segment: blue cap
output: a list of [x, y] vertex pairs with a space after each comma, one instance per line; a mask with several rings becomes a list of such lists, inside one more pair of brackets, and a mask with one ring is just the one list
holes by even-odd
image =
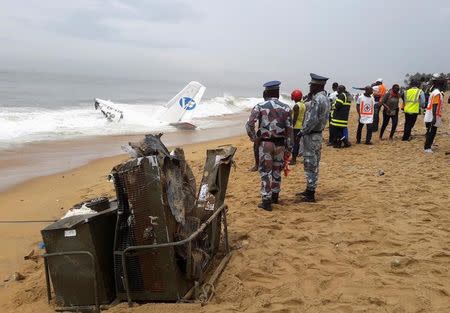
[[330, 78], [324, 77], [310, 72], [311, 80], [310, 84], [314, 84], [325, 85], [327, 80]]
[[282, 82], [278, 81], [277, 82], [276, 80], [267, 82], [262, 86], [267, 90], [273, 90], [281, 88], [279, 87], [281, 83]]

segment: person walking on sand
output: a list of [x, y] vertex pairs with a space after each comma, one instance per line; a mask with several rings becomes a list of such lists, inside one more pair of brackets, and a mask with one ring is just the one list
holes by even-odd
[[404, 113], [405, 119], [404, 127], [404, 131], [402, 141], [407, 141], [411, 139], [411, 133], [413, 128], [415, 124], [420, 111], [420, 108], [424, 107], [425, 101], [425, 97], [424, 92], [419, 88], [421, 83], [417, 80], [412, 80], [410, 84], [410, 88], [406, 90], [403, 96], [403, 104], [401, 108]]
[[328, 78], [311, 73], [310, 92], [310, 100], [306, 105], [306, 109], [304, 122], [298, 136], [302, 137], [303, 143], [303, 147], [304, 169], [306, 181], [306, 190], [295, 195], [299, 198], [295, 202], [315, 202], [315, 192], [318, 180], [322, 143], [322, 133], [328, 121], [330, 108], [329, 100], [324, 89], [326, 82]]
[[358, 97], [356, 104], [357, 111], [359, 115], [359, 121], [357, 129], [356, 140], [357, 144], [361, 143], [362, 128], [366, 125], [366, 134], [365, 145], [371, 145], [372, 131], [372, 127], [374, 112], [375, 101], [372, 95], [373, 90], [371, 86], [365, 86], [365, 92]]
[[344, 132], [348, 125], [348, 121], [351, 104], [351, 95], [348, 94], [344, 86], [340, 85], [338, 88], [338, 95], [334, 107], [331, 123], [333, 127], [333, 148], [340, 148], [343, 144], [345, 148], [351, 146], [346, 137]]
[[381, 108], [381, 104], [380, 103], [386, 93], [386, 88], [381, 77], [375, 81], [376, 82], [371, 85], [373, 89], [373, 94], [375, 102], [374, 113], [374, 121], [372, 127], [372, 131], [374, 132], [378, 131], [379, 123], [379, 113]]
[[[272, 211], [272, 203], [278, 203], [281, 186], [281, 174], [284, 164], [284, 160], [289, 158], [292, 150], [292, 140], [293, 132], [291, 110], [289, 106], [279, 101], [280, 90], [279, 90], [281, 82], [277, 81], [271, 81], [264, 84], [267, 95], [267, 100], [255, 106], [252, 111], [246, 125], [247, 134], [253, 142], [259, 138], [259, 170], [261, 178], [261, 194], [262, 200], [258, 207], [268, 211]], [[259, 121], [259, 129], [255, 132], [255, 126], [257, 121]]]
[[401, 97], [399, 92], [400, 88], [398, 84], [394, 84], [392, 88], [387, 92], [381, 101], [383, 108], [383, 121], [379, 136], [380, 140], [383, 140], [383, 135], [388, 125], [390, 120], [392, 120], [391, 130], [390, 132], [389, 139], [392, 140], [396, 130], [398, 122], [399, 104]]
[[[249, 169], [250, 172], [254, 172], [258, 171], [259, 163], [259, 139], [257, 136], [253, 142], [253, 148], [254, 162], [254, 166]], [[265, 102], [268, 98], [267, 97], [267, 92], [265, 89], [263, 92], [263, 98]], [[258, 126], [259, 128], [259, 125]]]
[[430, 95], [426, 109], [424, 119], [427, 131], [426, 132], [426, 138], [424, 146], [424, 152], [429, 153], [433, 153], [432, 149], [431, 149], [437, 132], [437, 128], [441, 126], [442, 122], [442, 115], [444, 103], [444, 96], [443, 94], [446, 81], [440, 77], [436, 73], [433, 76], [433, 89]]
[[300, 144], [301, 138], [297, 136], [301, 129], [303, 124], [306, 107], [303, 101], [303, 95], [301, 90], [295, 89], [291, 94], [291, 98], [295, 103], [292, 110], [293, 124], [293, 130], [294, 134], [293, 141], [294, 139], [292, 154], [292, 159], [289, 165], [295, 165], [298, 154], [299, 156]]

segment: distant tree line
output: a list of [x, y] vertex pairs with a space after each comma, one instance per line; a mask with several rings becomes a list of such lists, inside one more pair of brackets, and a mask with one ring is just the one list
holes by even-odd
[[[430, 82], [433, 75], [434, 74], [424, 73], [420, 73], [416, 72], [418, 73], [412, 74], [407, 73], [405, 76], [404, 83], [408, 88], [413, 80], [418, 81], [420, 82], [422, 87], [429, 85], [429, 81]], [[450, 78], [450, 73], [444, 74], [446, 73], [440, 73], [440, 77], [447, 80], [447, 82]]]

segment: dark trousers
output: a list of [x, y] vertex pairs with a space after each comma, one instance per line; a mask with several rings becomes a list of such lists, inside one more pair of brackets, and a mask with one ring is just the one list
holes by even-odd
[[383, 110], [383, 121], [382, 126], [380, 132], [380, 139], [382, 138], [383, 134], [389, 123], [389, 120], [392, 119], [392, 124], [389, 138], [392, 139], [396, 130], [398, 122], [398, 110], [396, 110], [395, 115], [391, 116], [386, 113], [386, 110]]
[[432, 123], [426, 123], [426, 130], [427, 128], [426, 135], [426, 139], [424, 147], [424, 149], [431, 149], [432, 145], [434, 141], [437, 130], [437, 127], [433, 126], [432, 127]]
[[292, 154], [292, 158], [295, 160], [299, 153], [300, 142], [300, 138], [298, 138], [298, 135], [300, 131], [300, 129], [294, 129], [294, 138]]
[[255, 166], [258, 167], [259, 165], [259, 141], [255, 141], [253, 145], [254, 158], [255, 162]]
[[344, 138], [345, 136], [345, 141], [348, 142], [349, 140], [349, 136], [348, 127], [345, 127], [343, 132]]
[[344, 134], [345, 128], [346, 127], [339, 127], [333, 126], [332, 129], [332, 139], [333, 147], [337, 148], [341, 148], [342, 146], [343, 143], [344, 145], [345, 146], [349, 146], [348, 140], [346, 139]]
[[335, 141], [335, 132], [334, 128], [335, 128], [333, 125], [329, 124], [329, 144], [333, 144]]
[[405, 117], [404, 132], [402, 139], [404, 141], [405, 141], [409, 140], [411, 136], [411, 132], [416, 122], [418, 114], [411, 114], [405, 113]]
[[372, 132], [377, 132], [379, 127], [379, 114], [381, 106], [380, 106], [379, 102], [376, 102], [374, 105], [374, 112], [372, 128]]
[[369, 143], [371, 142], [372, 134], [372, 124], [365, 124], [359, 122], [357, 130], [356, 139], [358, 144], [359, 143], [361, 142], [361, 138], [362, 132], [364, 125], [368, 126], [367, 127], [366, 130], [366, 138], [365, 143]]

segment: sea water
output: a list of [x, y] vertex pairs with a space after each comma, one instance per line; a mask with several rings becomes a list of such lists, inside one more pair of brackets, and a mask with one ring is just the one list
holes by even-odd
[[[94, 159], [120, 154], [122, 145], [146, 133], [165, 132], [163, 139], [167, 145], [179, 145], [232, 136], [245, 133], [244, 125], [250, 109], [262, 99], [257, 96], [263, 92], [259, 83], [255, 82], [254, 88], [232, 88], [211, 82], [199, 81], [207, 87], [204, 98], [197, 106], [192, 120], [199, 128], [194, 131], [180, 131], [157, 119], [164, 109], [163, 105], [187, 85], [188, 81], [121, 78], [55, 73], [0, 71], [0, 191], [34, 177], [56, 173], [80, 166]], [[109, 100], [119, 104], [124, 113], [124, 118], [119, 122], [109, 122], [94, 107], [94, 98]]]
[[[144, 133], [157, 131], [168, 132], [175, 131], [174, 128], [159, 120], [158, 116], [164, 111], [163, 105], [188, 83], [187, 81], [169, 81], [145, 79], [120, 78], [54, 73], [0, 71], [0, 150], [33, 142], [85, 138], [91, 136], [116, 135]], [[239, 90], [240, 94], [233, 95], [222, 87], [206, 85], [207, 91], [204, 98], [198, 105], [193, 115], [194, 123], [201, 129], [227, 125], [219, 119], [209, 119], [211, 117], [238, 113], [250, 109], [261, 100], [251, 89]], [[124, 118], [119, 122], [110, 122], [104, 118], [102, 114], [94, 109], [94, 97], [117, 102], [124, 111]]]

